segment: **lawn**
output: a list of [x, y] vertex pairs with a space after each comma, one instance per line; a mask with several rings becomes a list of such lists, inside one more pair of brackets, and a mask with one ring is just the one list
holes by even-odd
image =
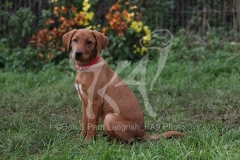
[[[165, 67], [154, 85], [154, 89], [150, 91], [149, 86], [155, 74], [158, 63], [152, 60], [148, 61], [147, 75], [146, 79], [147, 85], [147, 94], [152, 106], [157, 113], [157, 117], [154, 118], [148, 115], [145, 109], [143, 99], [136, 86], [131, 86], [134, 92], [142, 105], [145, 116], [146, 130], [151, 133], [155, 134], [170, 130], [178, 130], [186, 133], [186, 137], [181, 139], [162, 139], [155, 141], [135, 141], [131, 144], [118, 144], [106, 137], [102, 136], [103, 131], [99, 130], [99, 135], [96, 140], [86, 144], [82, 139], [77, 140], [81, 127], [79, 121], [81, 118], [81, 105], [74, 87], [75, 73], [76, 72], [61, 68], [70, 68], [69, 66], [61, 67], [50, 67], [38, 72], [0, 72], [0, 159], [95, 159], [204, 159], [220, 159], [224, 160], [229, 159], [240, 159], [240, 75], [240, 55], [223, 53], [209, 55], [199, 60], [183, 60], [176, 55], [172, 53], [169, 57]], [[134, 68], [136, 64], [135, 64], [120, 73], [122, 78], [126, 77]]]

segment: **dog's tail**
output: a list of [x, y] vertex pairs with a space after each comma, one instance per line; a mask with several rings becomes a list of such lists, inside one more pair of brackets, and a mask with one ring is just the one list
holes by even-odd
[[142, 139], [155, 140], [162, 138], [166, 138], [169, 139], [167, 138], [178, 137], [184, 137], [185, 135], [184, 133], [176, 131], [170, 131], [157, 135], [151, 135], [147, 133], [144, 135]]

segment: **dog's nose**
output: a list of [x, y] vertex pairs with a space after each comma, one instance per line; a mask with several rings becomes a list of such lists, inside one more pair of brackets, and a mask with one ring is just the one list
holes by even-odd
[[84, 53], [81, 51], [77, 51], [76, 50], [75, 55], [77, 58], [82, 57], [80, 56]]

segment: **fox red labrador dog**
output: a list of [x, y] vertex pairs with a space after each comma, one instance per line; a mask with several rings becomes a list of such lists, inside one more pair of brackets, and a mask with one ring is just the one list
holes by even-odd
[[140, 104], [132, 91], [112, 69], [108, 65], [100, 55], [102, 49], [108, 45], [108, 38], [99, 32], [86, 29], [75, 29], [63, 35], [62, 40], [67, 49], [72, 48], [71, 57], [75, 62], [77, 71], [76, 80], [76, 86], [79, 96], [82, 101], [82, 127], [81, 136], [85, 136], [85, 141], [87, 142], [97, 135], [99, 118], [103, 120], [104, 133], [111, 138], [123, 142], [131, 142], [134, 138], [149, 139], [169, 138], [173, 136], [184, 137], [183, 133], [176, 131], [170, 131], [157, 135], [149, 135], [145, 130], [143, 113]]

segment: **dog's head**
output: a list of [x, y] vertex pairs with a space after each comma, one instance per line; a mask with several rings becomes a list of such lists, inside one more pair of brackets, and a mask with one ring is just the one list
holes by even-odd
[[79, 66], [83, 66], [89, 62], [93, 59], [100, 55], [101, 50], [107, 46], [108, 42], [108, 38], [101, 33], [99, 32], [86, 29], [75, 29], [63, 35], [62, 39], [63, 41], [63, 43], [67, 48], [68, 51], [71, 46], [72, 48], [72, 57], [76, 62]]

